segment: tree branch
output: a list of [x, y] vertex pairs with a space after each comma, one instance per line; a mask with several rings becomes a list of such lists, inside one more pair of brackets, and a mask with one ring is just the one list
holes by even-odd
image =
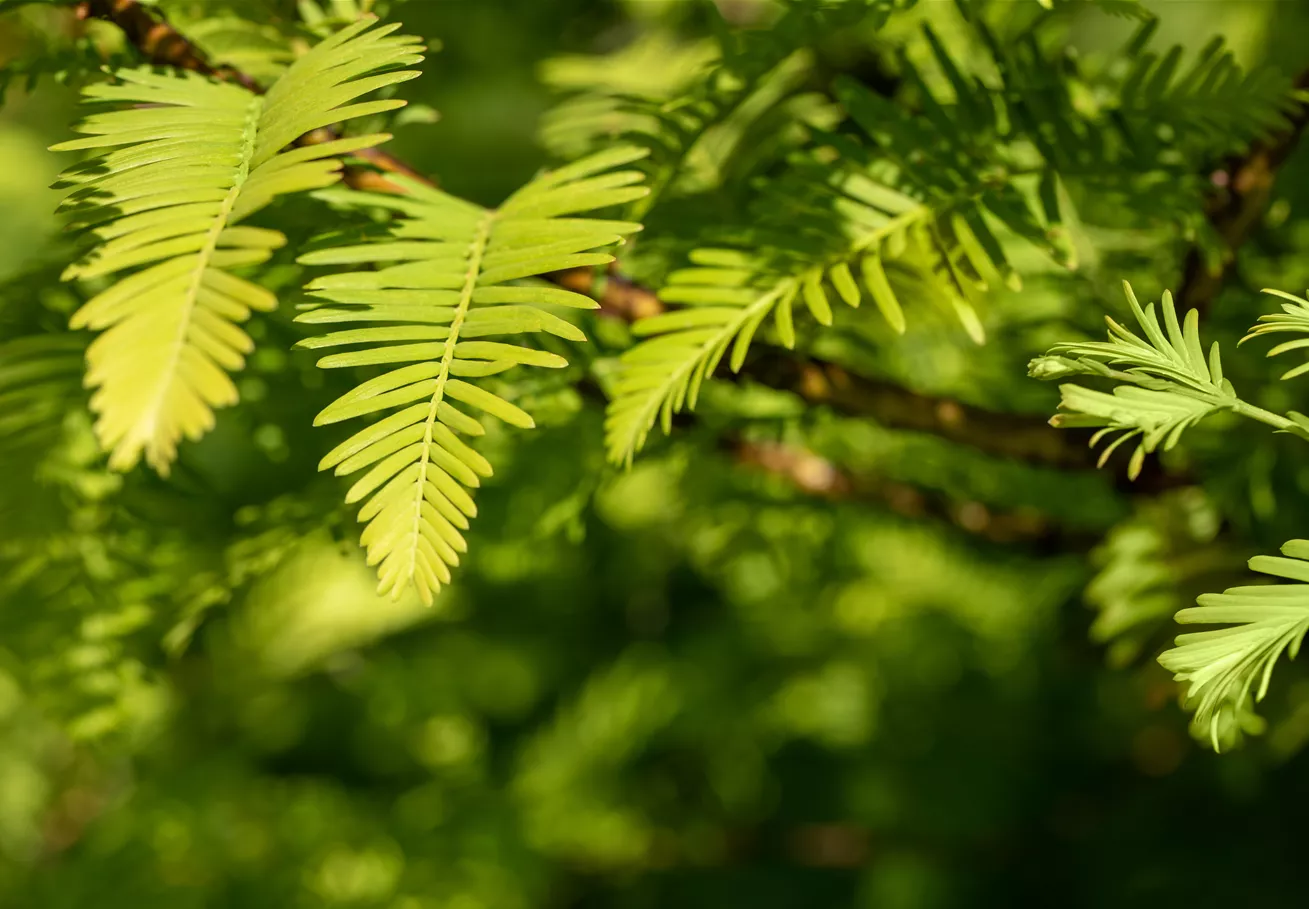
[[972, 536], [995, 544], [1025, 544], [1042, 552], [1087, 551], [1100, 541], [1100, 534], [1080, 532], [1059, 526], [1047, 516], [1034, 509], [995, 510], [978, 501], [958, 501], [947, 496], [873, 474], [845, 471], [819, 455], [802, 447], [780, 443], [727, 439], [724, 445], [736, 464], [765, 472], [807, 495], [831, 501], [869, 503], [913, 519], [928, 519], [946, 523]]
[[821, 361], [802, 361], [771, 350], [759, 354], [751, 364], [750, 377], [770, 387], [794, 392], [811, 404], [824, 404], [844, 414], [870, 416], [884, 427], [929, 433], [992, 455], [1060, 468], [1095, 468], [1095, 455], [1077, 436], [1051, 428], [1045, 418], [995, 412], [946, 398], [917, 393], [891, 383], [856, 375], [837, 365]]
[[111, 22], [121, 30], [126, 38], [148, 61], [164, 66], [195, 72], [224, 81], [234, 82], [256, 93], [262, 93], [262, 89], [253, 78], [230, 66], [211, 64], [196, 46], [152, 10], [143, 6], [136, 0], [82, 0], [75, 9], [78, 19], [98, 18]]

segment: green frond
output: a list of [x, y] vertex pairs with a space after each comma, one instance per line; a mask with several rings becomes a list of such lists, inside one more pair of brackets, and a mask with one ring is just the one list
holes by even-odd
[[[704, 249], [691, 253], [692, 267], [671, 274], [659, 297], [665, 302], [682, 304], [681, 308], [638, 321], [633, 327], [634, 334], [647, 339], [623, 355], [606, 417], [606, 439], [610, 461], [630, 464], [657, 419], [668, 433], [674, 412], [694, 407], [702, 383], [731, 349], [730, 366], [735, 372], [741, 366], [751, 340], [765, 319], [772, 313], [783, 337], [793, 339], [792, 312], [795, 299], [801, 295], [802, 281], [787, 277], [780, 279], [758, 268], [758, 263], [750, 254], [736, 250]], [[804, 299], [812, 308], [825, 305], [820, 272], [814, 272], [804, 290]]]
[[[1220, 37], [1209, 44], [1188, 64], [1179, 45], [1162, 52], [1149, 48], [1158, 20], [1146, 14], [1137, 30], [1103, 67], [1087, 64], [1060, 45], [1042, 44], [1035, 29], [1002, 36], [980, 16], [970, 16], [968, 25], [986, 51], [987, 65], [965, 73], [955, 51], [929, 29], [924, 30], [933, 67], [945, 74], [950, 92], [933, 91], [926, 76], [907, 60], [904, 77], [921, 101], [920, 133], [934, 126], [939, 136], [925, 138], [939, 148], [944, 138], [960, 150], [994, 160], [1022, 160], [1033, 148], [1059, 175], [1093, 185], [1130, 185], [1140, 191], [1142, 175], [1163, 171], [1190, 179], [1198, 166], [1285, 127], [1297, 103], [1290, 81], [1270, 67], [1244, 71]], [[904, 142], [908, 134], [901, 131], [900, 148], [917, 148]]]
[[[1252, 338], [1268, 334], [1283, 333], [1303, 334], [1307, 337], [1281, 343], [1269, 350], [1267, 356], [1272, 357], [1291, 351], [1309, 348], [1309, 300], [1279, 290], [1265, 289], [1264, 293], [1272, 294], [1285, 300], [1281, 305], [1283, 312], [1279, 314], [1268, 314], [1259, 317], [1258, 322], [1239, 343], [1244, 343]], [[1294, 378], [1309, 372], [1309, 360], [1281, 375], [1283, 380]]]
[[471, 494], [492, 471], [491, 465], [462, 439], [485, 433], [477, 411], [525, 429], [534, 425], [531, 415], [472, 380], [497, 375], [520, 365], [563, 367], [567, 362], [554, 354], [501, 339], [541, 331], [574, 341], [586, 340], [576, 327], [543, 307], [595, 308], [593, 299], [562, 289], [518, 285], [518, 281], [561, 269], [606, 264], [613, 256], [599, 250], [619, 242], [639, 224], [570, 216], [631, 202], [646, 193], [639, 170], [615, 170], [643, 158], [645, 150], [626, 148], [601, 153], [538, 177], [490, 211], [401, 177], [407, 196], [342, 193], [338, 200], [352, 205], [379, 206], [402, 214], [375, 243], [309, 253], [299, 260], [310, 265], [377, 264], [379, 268], [320, 277], [308, 287], [324, 303], [298, 317], [298, 321], [332, 329], [300, 342], [310, 349], [344, 348], [317, 361], [321, 368], [388, 366], [318, 414], [317, 426], [367, 416], [370, 424], [333, 449], [319, 465], [342, 476], [365, 471], [346, 494], [347, 503], [365, 501], [358, 518], [368, 524], [361, 539], [371, 564], [379, 564], [379, 590], [397, 595], [412, 582], [429, 604], [467, 547], [461, 534], [477, 512]]
[[1206, 356], [1199, 338], [1198, 313], [1193, 309], [1187, 313], [1183, 324], [1179, 324], [1171, 293], [1163, 292], [1161, 307], [1164, 319], [1161, 325], [1153, 303], [1141, 308], [1129, 284], [1124, 282], [1123, 287], [1130, 307], [1145, 336], [1141, 338], [1108, 316], [1109, 337], [1107, 342], [1071, 342], [1054, 345], [1049, 354], [1061, 358], [1075, 358], [1081, 372], [1090, 375], [1111, 375], [1100, 367], [1123, 366], [1128, 379], [1149, 388], [1164, 388], [1156, 380], [1215, 399], [1234, 398], [1233, 386], [1223, 378], [1220, 350], [1215, 342]]
[[1123, 282], [1128, 301], [1145, 337], [1141, 338], [1108, 316], [1109, 338], [1108, 342], [1073, 342], [1056, 345], [1046, 356], [1031, 361], [1029, 375], [1046, 380], [1079, 375], [1108, 378], [1121, 382], [1110, 395], [1070, 384], [1061, 385], [1061, 411], [1050, 422], [1058, 427], [1104, 427], [1092, 440], [1092, 446], [1113, 432], [1122, 433], [1104, 449], [1099, 463], [1103, 464], [1113, 450], [1129, 439], [1138, 438], [1138, 445], [1130, 461], [1129, 476], [1138, 476], [1145, 454], [1172, 448], [1185, 430], [1215, 411], [1245, 407], [1223, 375], [1218, 344], [1212, 345], [1207, 358], [1199, 340], [1197, 311], [1191, 309], [1181, 327], [1170, 292], [1164, 292], [1162, 303], [1164, 323], [1161, 327], [1153, 303], [1142, 309], [1129, 285]]
[[[607, 420], [608, 456], [616, 463], [630, 463], [657, 421], [668, 431], [674, 413], [694, 407], [701, 385], [731, 349], [730, 369], [738, 370], [757, 331], [771, 315], [783, 346], [795, 345], [794, 310], [800, 302], [821, 325], [832, 325], [832, 296], [854, 308], [869, 298], [893, 330], [902, 334], [908, 326], [903, 304], [888, 274], [888, 263], [914, 270], [977, 344], [984, 340], [984, 329], [972, 301], [995, 285], [1019, 286], [1019, 278], [991, 224], [1006, 221], [1045, 251], [1055, 253], [1028, 202], [1010, 186], [994, 184], [986, 174], [967, 179], [953, 170], [939, 180], [925, 174], [931, 165], [924, 161], [896, 163], [844, 142], [839, 166], [816, 157], [797, 163], [760, 200], [753, 225], [743, 230], [738, 248], [701, 249], [691, 254], [692, 267], [671, 274], [659, 298], [679, 308], [637, 323], [633, 332], [647, 339], [623, 356]], [[871, 130], [880, 122], [881, 102], [859, 86], [842, 86], [849, 106]]]
[[75, 187], [65, 203], [97, 244], [87, 257], [65, 271], [65, 279], [116, 279], [73, 316], [72, 326], [101, 332], [87, 352], [87, 384], [95, 389], [91, 406], [98, 416], [97, 434], [115, 469], [130, 469], [141, 457], [166, 474], [182, 438], [196, 439], [214, 425], [214, 408], [234, 404], [238, 393], [227, 373], [241, 369], [254, 344], [239, 326], [253, 312], [274, 309], [274, 295], [231, 270], [264, 262], [286, 241], [280, 232], [240, 224], [278, 196], [324, 187], [340, 179], [338, 156], [379, 144], [386, 135], [364, 136], [286, 150], [299, 136], [323, 126], [403, 106], [403, 101], [352, 102], [368, 92], [415, 77], [417, 72], [395, 70], [422, 60], [416, 39], [391, 35], [397, 26], [375, 27], [367, 19], [345, 29], [299, 58], [264, 96], [188, 73], [161, 76], [144, 69], [119, 71], [117, 82], [85, 89], [86, 100], [113, 104], [109, 111], [88, 116], [77, 129], [89, 137], [56, 145], [55, 150], [97, 149], [99, 156], [64, 173], [63, 184]]
[[[906, 316], [886, 271], [886, 259], [916, 263], [923, 274], [936, 276], [936, 288], [972, 337], [980, 343], [984, 330], [968, 298], [976, 288], [960, 264], [969, 253], [945, 240], [968, 228], [962, 214], [945, 227], [938, 222], [943, 212], [855, 174], [832, 190], [849, 192], [842, 199], [848, 209], [861, 209], [856, 236], [805, 235], [801, 213], [795, 211], [796, 235], [787, 239], [765, 229], [755, 233], [752, 249], [705, 248], [690, 254], [691, 267], [671, 273], [659, 297], [678, 308], [637, 322], [632, 331], [644, 340], [623, 356], [607, 418], [607, 445], [611, 461], [629, 464], [657, 421], [668, 432], [674, 412], [694, 408], [702, 382], [711, 375], [730, 349], [729, 368], [739, 371], [754, 335], [771, 315], [779, 341], [789, 349], [795, 344], [794, 313], [800, 304], [822, 325], [833, 324], [832, 296], [856, 309], [869, 298], [896, 333], [906, 331]], [[980, 243], [972, 245], [978, 259], [986, 255]]]
[[1181, 624], [1223, 625], [1227, 627], [1179, 635], [1173, 648], [1160, 655], [1159, 661], [1180, 682], [1187, 682], [1186, 704], [1195, 711], [1195, 725], [1206, 732], [1216, 750], [1220, 749], [1220, 730], [1265, 696], [1275, 664], [1283, 652], [1295, 659], [1309, 624], [1309, 541], [1293, 540], [1282, 546], [1283, 557], [1258, 556], [1249, 561], [1251, 570], [1299, 583], [1237, 587], [1199, 597], [1197, 606], [1180, 611], [1175, 618]]
[[544, 85], [556, 92], [601, 95], [611, 98], [645, 99], [658, 103], [670, 101], [685, 93], [705, 71], [719, 59], [720, 53], [711, 40], [686, 41], [667, 31], [652, 31], [640, 36], [630, 44], [606, 54], [568, 54], [549, 59], [539, 66], [540, 79]]

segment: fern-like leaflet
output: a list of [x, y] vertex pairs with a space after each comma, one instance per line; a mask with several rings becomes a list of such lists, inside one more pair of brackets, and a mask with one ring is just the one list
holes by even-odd
[[[691, 267], [672, 273], [659, 297], [684, 308], [637, 322], [633, 332], [649, 339], [624, 355], [607, 422], [609, 456], [615, 463], [630, 463], [657, 420], [667, 432], [674, 412], [694, 407], [700, 386], [731, 348], [730, 369], [739, 369], [756, 331], [772, 314], [779, 341], [788, 348], [795, 344], [793, 309], [798, 299], [822, 326], [833, 322], [829, 286], [845, 304], [856, 308], [868, 296], [894, 330], [903, 334], [907, 320], [886, 266], [892, 259], [928, 278], [929, 295], [957, 317], [971, 337], [980, 344], [985, 332], [970, 299], [993, 283], [1017, 286], [1017, 276], [989, 222], [998, 218], [1057, 258], [1059, 253], [1028, 201], [1006, 184], [993, 185], [986, 173], [966, 181], [952, 162], [923, 156], [915, 162], [891, 160], [840, 136], [826, 136], [841, 158], [835, 167], [818, 155], [796, 163], [759, 202], [755, 225], [745, 229], [738, 249], [701, 249], [691, 254]], [[908, 122], [902, 111], [862, 87], [847, 81], [837, 89], [853, 118], [876, 142], [887, 111]]]
[[286, 149], [302, 135], [320, 127], [401, 107], [399, 99], [351, 103], [362, 95], [419, 75], [395, 68], [421, 61], [417, 39], [392, 35], [398, 26], [373, 27], [369, 18], [344, 29], [298, 58], [264, 96], [190, 73], [163, 75], [144, 69], [119, 71], [117, 84], [92, 85], [83, 92], [88, 101], [113, 103], [116, 108], [86, 117], [77, 129], [90, 137], [56, 145], [55, 150], [97, 149], [98, 157], [65, 173], [63, 183], [77, 187], [66, 201], [97, 243], [87, 257], [65, 271], [65, 279], [118, 278], [73, 315], [72, 326], [102, 332], [88, 350], [87, 384], [95, 388], [91, 406], [98, 416], [97, 435], [116, 469], [130, 469], [142, 456], [161, 473], [167, 473], [181, 438], [196, 439], [214, 425], [213, 409], [235, 403], [238, 391], [226, 372], [239, 370], [254, 344], [239, 326], [252, 312], [274, 309], [274, 295], [230, 270], [265, 262], [286, 240], [280, 232], [241, 224], [277, 196], [325, 187], [340, 179], [340, 156], [387, 140], [382, 133]]
[[[1283, 299], [1282, 312], [1260, 316], [1257, 323], [1239, 343], [1243, 343], [1255, 337], [1271, 334], [1290, 333], [1309, 335], [1309, 299], [1273, 289], [1265, 289], [1264, 293], [1272, 294]], [[1309, 337], [1305, 337], [1277, 344], [1266, 355], [1272, 357], [1291, 351], [1309, 348]], [[1282, 375], [1283, 380], [1291, 379], [1309, 372], [1309, 361], [1289, 370]]]
[[1186, 429], [1212, 413], [1228, 408], [1285, 429], [1288, 421], [1242, 402], [1223, 373], [1218, 343], [1211, 345], [1207, 358], [1199, 340], [1197, 311], [1191, 310], [1180, 326], [1171, 294], [1165, 290], [1162, 300], [1163, 326], [1152, 303], [1142, 309], [1130, 286], [1124, 281], [1125, 296], [1145, 336], [1141, 338], [1108, 316], [1109, 338], [1107, 342], [1073, 342], [1056, 345], [1047, 356], [1033, 360], [1029, 368], [1030, 376], [1043, 379], [1057, 379], [1073, 375], [1100, 376], [1121, 382], [1109, 394], [1070, 384], [1060, 385], [1062, 412], [1050, 420], [1057, 427], [1101, 427], [1091, 441], [1092, 446], [1114, 431], [1122, 433], [1103, 450], [1099, 463], [1103, 464], [1114, 449], [1130, 439], [1139, 440], [1129, 464], [1129, 477], [1138, 476], [1145, 456], [1159, 448], [1171, 449]]
[[1252, 570], [1299, 583], [1237, 587], [1199, 597], [1197, 606], [1179, 611], [1175, 619], [1182, 624], [1224, 625], [1229, 627], [1179, 635], [1174, 648], [1159, 656], [1159, 663], [1174, 673], [1176, 681], [1189, 683], [1185, 701], [1195, 710], [1194, 722], [1197, 730], [1207, 735], [1217, 751], [1236, 726], [1250, 727], [1251, 700], [1260, 701], [1265, 696], [1274, 666], [1283, 652], [1296, 657], [1309, 625], [1309, 540], [1293, 540], [1282, 546], [1283, 557], [1257, 556], [1248, 563]]
[[329, 332], [300, 342], [308, 348], [351, 347], [356, 349], [324, 356], [317, 365], [328, 368], [386, 365], [394, 368], [346, 393], [317, 416], [317, 426], [365, 416], [375, 420], [325, 455], [319, 467], [344, 476], [368, 469], [346, 494], [348, 504], [367, 499], [359, 514], [369, 564], [379, 564], [379, 591], [397, 596], [412, 582], [427, 603], [448, 581], [466, 545], [460, 532], [477, 512], [469, 491], [492, 473], [491, 465], [459, 437], [483, 435], [482, 423], [457, 405], [480, 411], [519, 427], [532, 428], [533, 418], [512, 403], [468, 380], [496, 375], [521, 364], [559, 368], [567, 363], [555, 354], [490, 338], [542, 331], [575, 341], [586, 340], [577, 327], [540, 307], [596, 308], [594, 300], [567, 290], [510, 283], [557, 270], [606, 264], [613, 256], [595, 250], [612, 245], [640, 227], [631, 222], [565, 217], [634, 201], [647, 193], [640, 170], [612, 170], [643, 158], [646, 151], [628, 148], [601, 153], [540, 176], [490, 211], [413, 181], [395, 178], [408, 195], [341, 193], [332, 198], [347, 205], [377, 206], [402, 213], [378, 242], [306, 254], [300, 261], [314, 265], [377, 263], [385, 267], [322, 277], [309, 285], [313, 295], [327, 302], [297, 317], [299, 321], [321, 326], [362, 323], [367, 326]]

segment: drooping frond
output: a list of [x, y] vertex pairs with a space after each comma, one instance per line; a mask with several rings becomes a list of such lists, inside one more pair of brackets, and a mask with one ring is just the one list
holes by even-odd
[[1309, 540], [1293, 540], [1282, 546], [1283, 557], [1257, 556], [1249, 561], [1251, 570], [1299, 583], [1237, 587], [1199, 597], [1197, 606], [1180, 611], [1175, 618], [1181, 624], [1223, 625], [1227, 627], [1177, 636], [1174, 648], [1159, 656], [1159, 663], [1174, 673], [1176, 681], [1189, 683], [1185, 701], [1195, 712], [1194, 723], [1207, 734], [1216, 750], [1220, 748], [1220, 729], [1232, 722], [1233, 714], [1250, 713], [1251, 703], [1264, 699], [1275, 664], [1284, 651], [1295, 659], [1309, 623]]
[[[1269, 350], [1267, 356], [1272, 357], [1286, 352], [1309, 348], [1309, 300], [1276, 289], [1266, 289], [1262, 291], [1283, 298], [1286, 302], [1281, 304], [1283, 312], [1260, 316], [1257, 323], [1239, 343], [1243, 343], [1254, 337], [1277, 333], [1288, 333], [1303, 334], [1307, 337], [1281, 343]], [[1309, 372], [1309, 360], [1283, 374], [1282, 380], [1294, 378]]]
[[1197, 311], [1191, 310], [1180, 327], [1170, 292], [1164, 291], [1162, 306], [1165, 324], [1161, 326], [1152, 303], [1142, 309], [1130, 287], [1124, 282], [1127, 300], [1145, 335], [1143, 339], [1108, 316], [1109, 338], [1108, 342], [1073, 342], [1056, 345], [1047, 356], [1032, 360], [1028, 373], [1038, 379], [1057, 379], [1077, 375], [1111, 378], [1119, 382], [1110, 395], [1070, 384], [1060, 385], [1062, 412], [1050, 420], [1058, 427], [1104, 427], [1092, 439], [1092, 446], [1111, 432], [1122, 432], [1102, 453], [1101, 465], [1115, 448], [1131, 438], [1139, 439], [1129, 465], [1129, 476], [1138, 476], [1145, 456], [1158, 448], [1171, 449], [1185, 430], [1213, 412], [1243, 406], [1229, 381], [1223, 377], [1219, 348], [1216, 342], [1206, 356], [1199, 340]]
[[[772, 314], [779, 341], [788, 348], [795, 344], [793, 312], [798, 299], [821, 325], [833, 324], [831, 293], [853, 308], [869, 297], [895, 332], [905, 332], [907, 316], [887, 270], [890, 263], [926, 278], [931, 297], [956, 318], [975, 341], [982, 342], [985, 332], [971, 300], [990, 285], [1017, 285], [1017, 275], [991, 225], [1002, 220], [1050, 253], [1058, 254], [1030, 201], [1007, 184], [993, 185], [985, 175], [970, 179], [942, 163], [940, 179], [929, 172], [933, 164], [922, 157], [913, 163], [890, 160], [836, 137], [829, 137], [842, 148], [839, 165], [826, 164], [820, 156], [798, 163], [758, 203], [755, 224], [743, 230], [739, 249], [704, 249], [691, 254], [692, 267], [672, 273], [659, 297], [681, 308], [637, 323], [633, 332], [648, 339], [623, 356], [607, 423], [609, 457], [616, 463], [630, 462], [657, 420], [668, 430], [673, 413], [695, 405], [700, 386], [731, 348], [730, 369], [739, 369], [756, 331]], [[882, 108], [864, 88], [843, 86], [843, 99], [862, 124], [880, 124]]]
[[313, 295], [327, 302], [297, 318], [318, 326], [361, 325], [312, 337], [301, 344], [312, 349], [350, 347], [317, 361], [324, 368], [386, 365], [391, 368], [335, 401], [316, 418], [318, 426], [366, 416], [371, 422], [325, 456], [319, 466], [343, 476], [367, 470], [345, 496], [348, 503], [366, 500], [358, 518], [368, 524], [361, 539], [371, 564], [379, 564], [380, 592], [397, 595], [412, 582], [429, 603], [467, 547], [460, 532], [477, 512], [470, 494], [491, 471], [491, 465], [461, 438], [483, 435], [483, 424], [466, 410], [480, 411], [517, 427], [532, 428], [533, 419], [512, 403], [471, 380], [497, 375], [518, 365], [562, 367], [566, 361], [554, 354], [494, 338], [542, 331], [575, 341], [585, 340], [578, 329], [541, 306], [596, 307], [592, 299], [563, 289], [516, 285], [512, 282], [553, 271], [608, 263], [613, 257], [601, 250], [640, 227], [636, 223], [567, 217], [632, 201], [645, 193], [640, 170], [613, 170], [644, 157], [644, 150], [626, 148], [602, 153], [537, 177], [496, 209], [486, 210], [435, 189], [401, 180], [409, 195], [340, 194], [340, 202], [378, 206], [402, 213], [379, 242], [306, 254], [300, 261], [315, 265], [376, 263], [383, 267], [322, 277], [309, 285]]
[[363, 136], [285, 150], [301, 135], [323, 126], [403, 106], [404, 101], [351, 102], [370, 91], [415, 77], [418, 72], [394, 70], [421, 60], [416, 39], [391, 35], [397, 26], [375, 28], [363, 20], [323, 42], [297, 60], [264, 96], [187, 73], [160, 75], [144, 69], [119, 71], [117, 83], [86, 88], [87, 101], [113, 103], [113, 109], [87, 117], [77, 128], [89, 137], [61, 144], [55, 150], [97, 149], [98, 157], [65, 173], [63, 182], [76, 187], [66, 202], [97, 243], [88, 256], [65, 272], [65, 279], [117, 278], [73, 316], [72, 326], [102, 332], [89, 349], [87, 384], [95, 388], [91, 406], [98, 416], [97, 434], [114, 468], [130, 469], [142, 456], [161, 473], [167, 472], [181, 438], [197, 438], [214, 424], [213, 408], [234, 404], [238, 392], [226, 372], [240, 370], [253, 343], [239, 326], [254, 311], [269, 311], [277, 305], [271, 293], [230, 270], [263, 262], [286, 241], [281, 233], [240, 223], [278, 196], [323, 187], [339, 180], [339, 156], [378, 144], [386, 135]]

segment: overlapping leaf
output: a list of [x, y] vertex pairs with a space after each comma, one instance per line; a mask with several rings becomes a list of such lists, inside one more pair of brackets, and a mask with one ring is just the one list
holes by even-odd
[[167, 472], [181, 438], [197, 438], [213, 425], [215, 408], [235, 403], [238, 393], [227, 373], [241, 368], [253, 342], [239, 326], [251, 313], [276, 307], [274, 295], [231, 270], [264, 262], [285, 240], [281, 233], [240, 223], [280, 195], [324, 187], [339, 179], [339, 156], [384, 142], [386, 135], [363, 136], [284, 150], [305, 133], [323, 126], [404, 106], [399, 100], [355, 102], [360, 96], [418, 75], [395, 68], [421, 61], [417, 40], [392, 34], [398, 26], [376, 28], [366, 19], [325, 40], [295, 62], [264, 96], [188, 73], [161, 75], [144, 69], [120, 71], [116, 83], [85, 89], [87, 101], [112, 103], [110, 110], [87, 117], [77, 128], [89, 137], [57, 145], [56, 150], [97, 149], [98, 157], [65, 173], [63, 181], [75, 188], [65, 203], [97, 243], [89, 255], [64, 273], [67, 279], [117, 278], [74, 315], [72, 325], [102, 332], [88, 350], [87, 384], [96, 389], [91, 403], [98, 416], [97, 434], [114, 468], [130, 469], [142, 456], [160, 472]]
[[639, 170], [613, 170], [643, 158], [645, 150], [622, 148], [599, 154], [536, 178], [496, 209], [487, 210], [416, 182], [399, 179], [407, 195], [339, 194], [341, 203], [384, 207], [403, 214], [378, 242], [306, 254], [300, 261], [315, 265], [375, 264], [381, 267], [319, 278], [309, 288], [324, 303], [298, 318], [316, 326], [353, 325], [304, 340], [309, 349], [351, 348], [319, 359], [323, 368], [385, 366], [389, 369], [333, 402], [315, 421], [321, 425], [367, 416], [371, 423], [332, 450], [319, 465], [342, 476], [365, 471], [346, 494], [347, 503], [366, 501], [359, 513], [370, 564], [379, 564], [379, 590], [397, 595], [411, 583], [429, 603], [467, 547], [461, 532], [477, 512], [470, 492], [492, 473], [491, 465], [463, 440], [485, 432], [476, 411], [525, 429], [535, 425], [528, 413], [472, 380], [500, 374], [518, 365], [561, 367], [566, 361], [554, 354], [496, 338], [542, 331], [575, 341], [585, 340], [578, 328], [542, 307], [595, 308], [595, 301], [571, 291], [513, 283], [552, 271], [608, 263], [613, 257], [597, 250], [612, 245], [640, 226], [634, 223], [569, 217], [635, 200], [646, 193]]
[[1175, 45], [1163, 54], [1145, 47], [1158, 26], [1158, 19], [1149, 19], [1129, 46], [1132, 59], [1118, 93], [1117, 116], [1137, 152], [1157, 150], [1161, 143], [1159, 127], [1162, 122], [1173, 127], [1176, 143], [1187, 144], [1193, 140], [1226, 142], [1237, 149], [1270, 132], [1290, 127], [1288, 118], [1297, 108], [1289, 79], [1274, 66], [1257, 66], [1249, 70], [1243, 69], [1221, 35], [1205, 45], [1188, 66], [1183, 63], [1183, 48]]

